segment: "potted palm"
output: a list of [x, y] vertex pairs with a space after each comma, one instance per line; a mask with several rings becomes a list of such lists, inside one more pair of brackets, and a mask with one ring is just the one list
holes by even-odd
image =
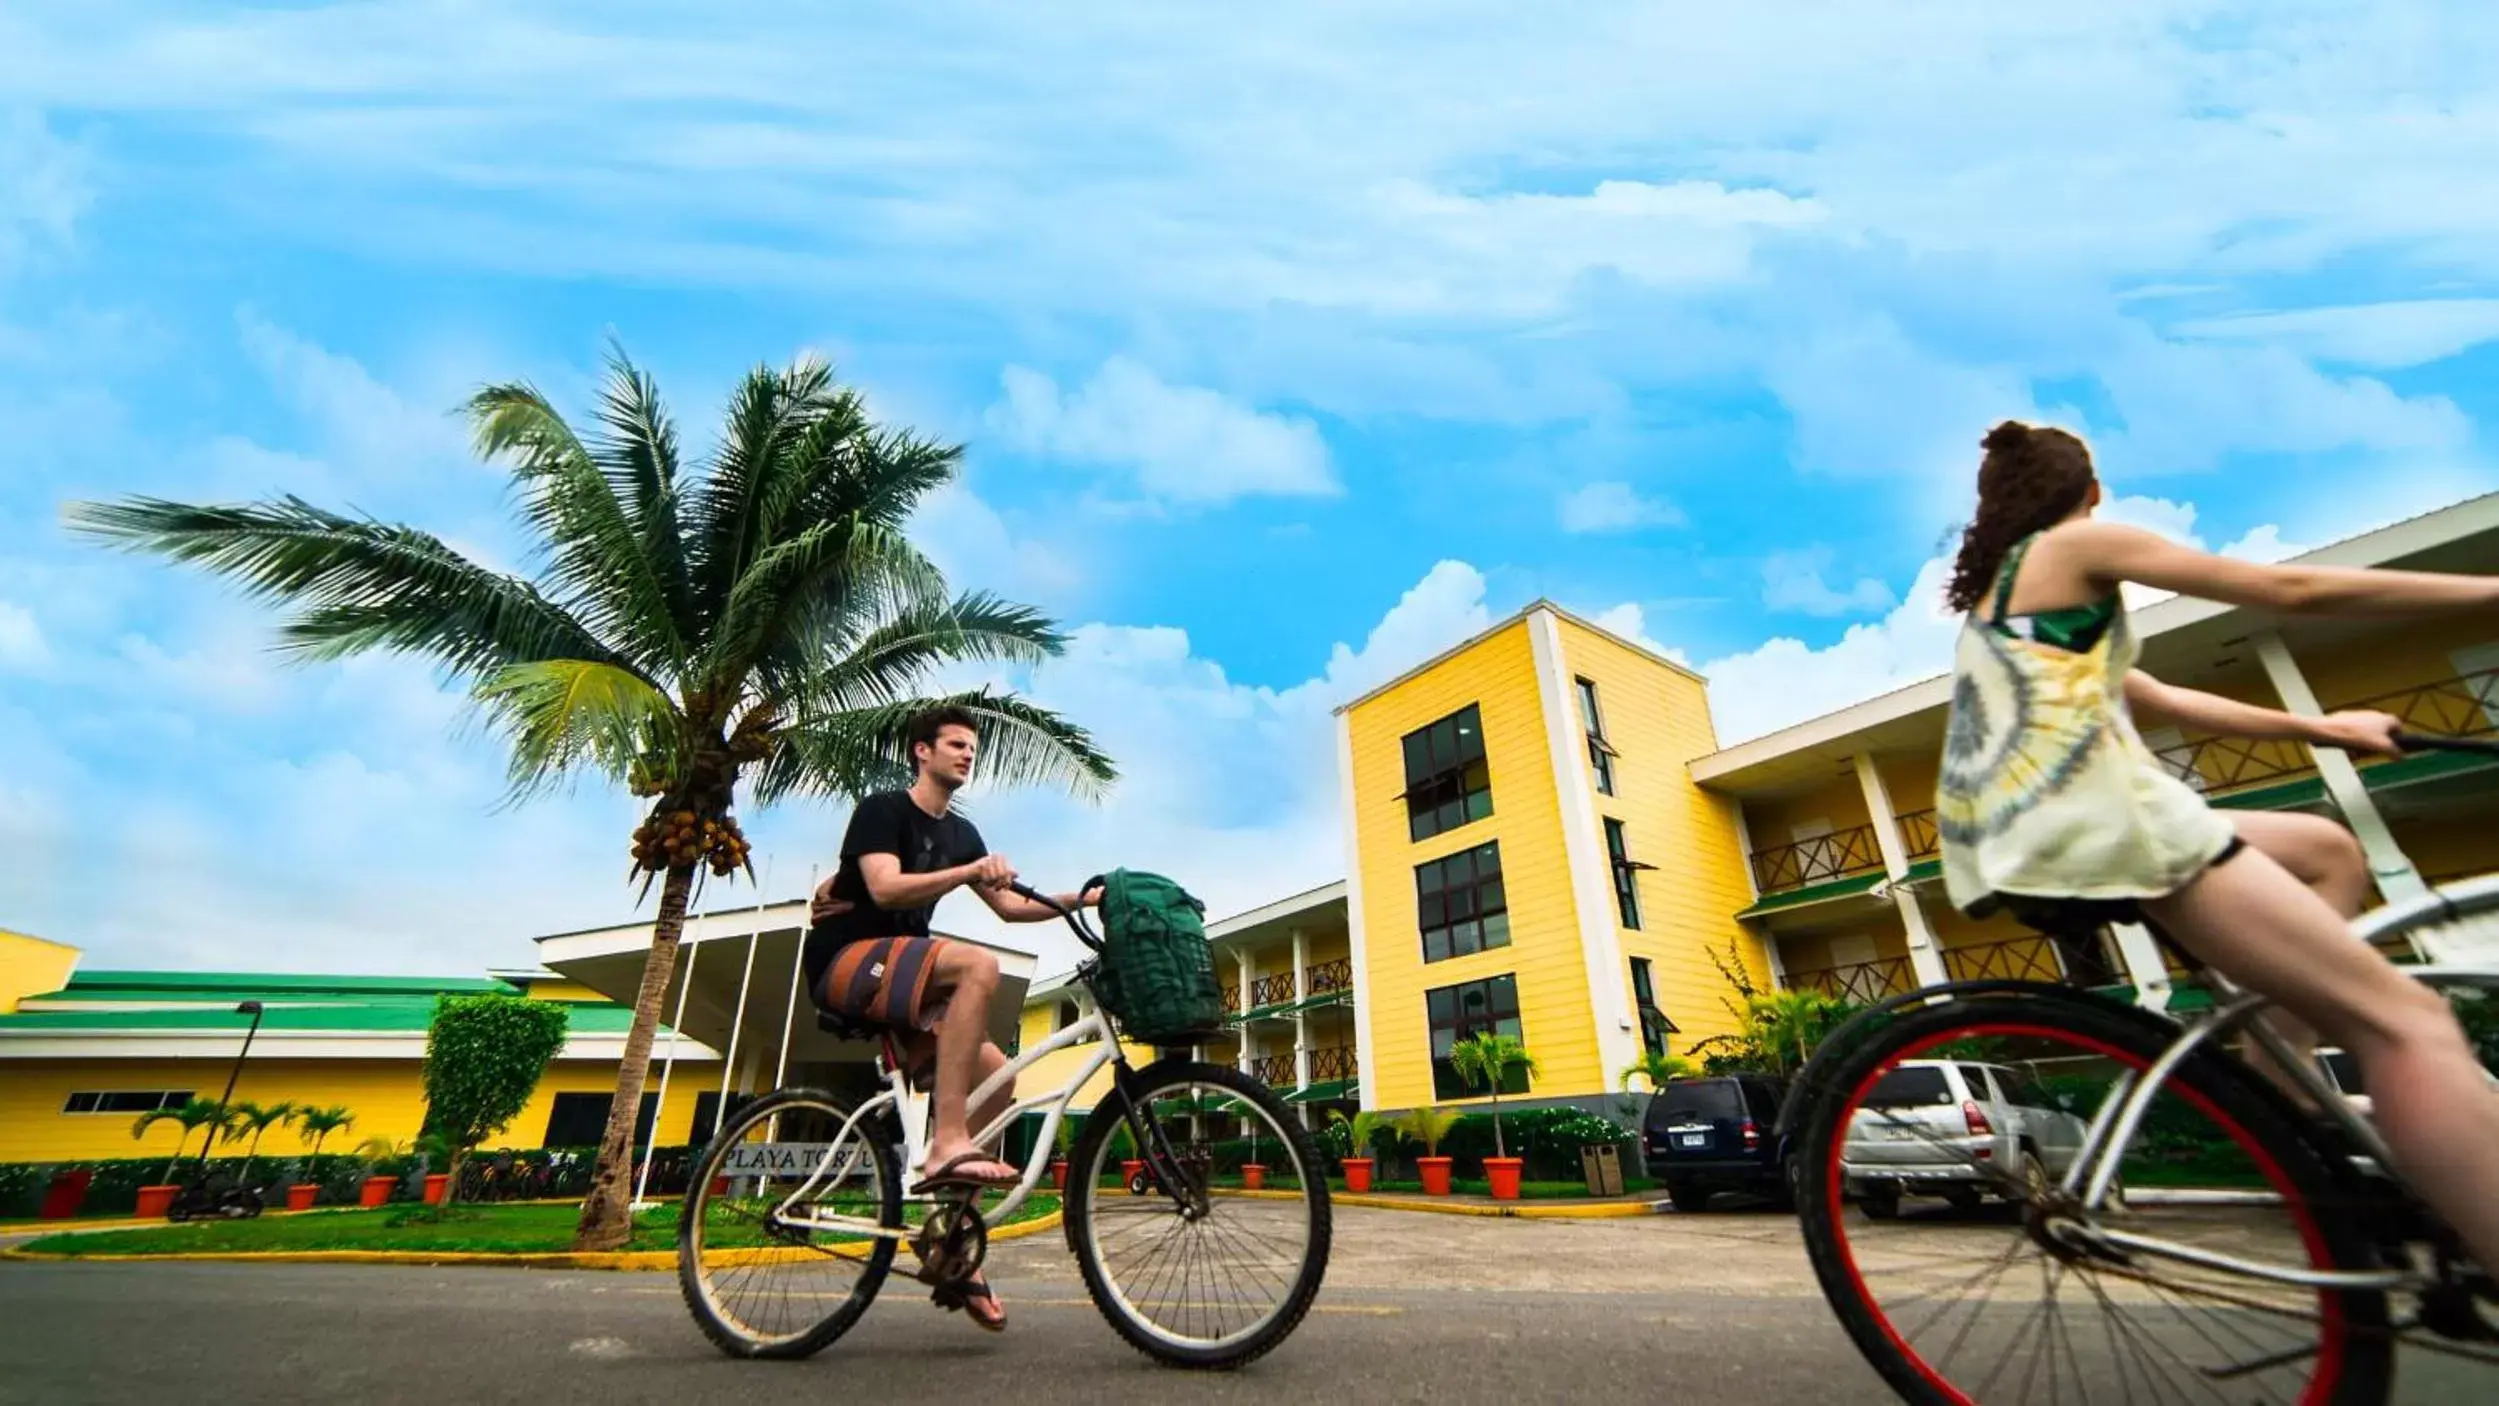
[[[454, 1140], [442, 1132], [430, 1131], [420, 1135], [414, 1146], [415, 1153], [422, 1158], [428, 1170], [423, 1180], [422, 1199], [425, 1205], [441, 1205], [447, 1199], [453, 1176], [450, 1170], [460, 1150]], [[430, 1169], [438, 1166], [447, 1169], [438, 1173]]]
[[1242, 1168], [1243, 1183], [1245, 1190], [1263, 1190], [1266, 1166], [1258, 1160], [1257, 1122], [1251, 1120], [1247, 1129], [1249, 1145], [1248, 1156]]
[[357, 1155], [371, 1164], [359, 1191], [359, 1206], [370, 1208], [382, 1206], [390, 1199], [400, 1179], [399, 1173], [409, 1154], [409, 1144], [377, 1135], [368, 1139], [357, 1148]]
[[1071, 1150], [1075, 1134], [1075, 1122], [1071, 1117], [1061, 1116], [1054, 1135], [1054, 1154], [1049, 1168], [1055, 1190], [1064, 1192], [1068, 1175], [1068, 1156]]
[[190, 1134], [197, 1129], [224, 1127], [232, 1115], [218, 1101], [195, 1098], [177, 1107], [155, 1109], [142, 1114], [134, 1121], [132, 1132], [133, 1139], [142, 1139], [157, 1122], [172, 1121], [181, 1128], [176, 1148], [157, 1184], [137, 1187], [136, 1214], [144, 1218], [160, 1217], [167, 1213], [179, 1188], [172, 1181], [175, 1166], [180, 1162]]
[[310, 1138], [310, 1156], [306, 1175], [315, 1179], [287, 1187], [287, 1208], [291, 1211], [309, 1210], [316, 1202], [320, 1188], [318, 1164], [321, 1146], [329, 1135], [349, 1130], [355, 1121], [352, 1114], [344, 1105], [326, 1108], [304, 1108], [298, 1114], [295, 1122], [300, 1136]]
[[1647, 1053], [1634, 1063], [1624, 1068], [1618, 1075], [1619, 1086], [1627, 1093], [1631, 1091], [1635, 1080], [1645, 1082], [1652, 1093], [1662, 1091], [1664, 1085], [1675, 1080], [1695, 1077], [1699, 1068], [1688, 1058], [1659, 1053]]
[[1498, 1101], [1503, 1083], [1511, 1073], [1533, 1074], [1536, 1065], [1521, 1041], [1511, 1035], [1483, 1032], [1456, 1043], [1451, 1052], [1451, 1063], [1464, 1081], [1486, 1085], [1491, 1095], [1497, 1154], [1483, 1162], [1494, 1199], [1517, 1199], [1523, 1160], [1508, 1156]]
[[267, 1106], [248, 1101], [233, 1102], [230, 1125], [234, 1136], [250, 1135], [245, 1163], [238, 1177], [238, 1184], [248, 1187], [252, 1184], [250, 1178], [262, 1137], [271, 1126], [286, 1126], [298, 1116], [299, 1110], [293, 1102], [283, 1101]]
[[1341, 1112], [1334, 1115], [1336, 1126], [1343, 1130], [1347, 1149], [1342, 1161], [1348, 1193], [1363, 1193], [1371, 1190], [1374, 1160], [1370, 1154], [1378, 1135], [1386, 1126], [1386, 1120], [1375, 1110], [1359, 1110], [1349, 1118]]
[[1424, 1144], [1425, 1154], [1416, 1159], [1419, 1176], [1426, 1194], [1447, 1195], [1451, 1190], [1451, 1159], [1438, 1155], [1438, 1145], [1459, 1118], [1455, 1111], [1426, 1105], [1408, 1111], [1397, 1119], [1394, 1125], [1399, 1134]]

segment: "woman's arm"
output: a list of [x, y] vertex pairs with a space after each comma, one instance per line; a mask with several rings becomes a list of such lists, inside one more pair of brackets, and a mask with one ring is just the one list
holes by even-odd
[[2266, 740], [2292, 740], [2364, 753], [2393, 755], [2400, 751], [2391, 735], [2402, 725], [2394, 715], [2371, 711], [2350, 711], [2315, 717], [2249, 704], [2197, 690], [2167, 684], [2137, 669], [2126, 676], [2125, 693], [2130, 708], [2208, 734]]
[[2285, 613], [2381, 617], [2499, 610], [2499, 577], [2291, 564], [2262, 564], [2196, 551], [2137, 528], [2085, 519], [2055, 529], [2040, 542], [2104, 592], [2127, 580], [2185, 595]]

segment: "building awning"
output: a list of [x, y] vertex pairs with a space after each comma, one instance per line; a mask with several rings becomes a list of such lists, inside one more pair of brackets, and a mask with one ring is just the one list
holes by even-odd
[[1314, 1083], [1306, 1087], [1287, 1092], [1284, 1096], [1287, 1103], [1310, 1103], [1340, 1099], [1353, 1096], [1358, 1082], [1349, 1078]]

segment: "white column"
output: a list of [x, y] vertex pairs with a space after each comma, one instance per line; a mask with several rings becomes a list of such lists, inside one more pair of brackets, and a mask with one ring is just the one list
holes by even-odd
[[[2361, 845], [2377, 885], [2387, 902], [2395, 902], [2421, 894], [2427, 889], [2415, 867], [2399, 847], [2349, 757], [2339, 749], [2308, 746], [2325, 787]], [[2278, 632], [2267, 628], [2250, 637], [2257, 656], [2286, 711], [2307, 716], [2323, 716], [2323, 709]]]
[[1906, 846], [1886, 788], [1870, 753], [1857, 753], [1852, 759], [1888, 876], [1891, 897], [1902, 922], [1914, 975], [1922, 987], [1945, 983], [1949, 978], [1932, 929], [1918, 899], [1905, 882], [1910, 866]]
[[[1309, 1043], [1308, 1012], [1297, 1010], [1294, 1015], [1295, 1086], [1297, 1091], [1307, 1088], [1311, 1082], [1311, 1053]], [[1294, 984], [1294, 998], [1297, 1003], [1308, 998], [1308, 946], [1305, 932], [1297, 928], [1291, 931]], [[1307, 1128], [1312, 1122], [1308, 1104], [1297, 1104], [1302, 1124]]]
[[[1240, 986], [1240, 1010], [1245, 1013], [1252, 1007], [1251, 988], [1254, 977], [1254, 963], [1246, 944], [1235, 952]], [[1235, 1067], [1244, 1075], [1251, 1075], [1253, 1068], [1253, 1043], [1252, 1024], [1244, 1019], [1237, 1027], [1239, 1038]]]
[[1578, 923], [1583, 971], [1592, 1013], [1599, 1069], [1609, 1074], [1634, 1062], [1642, 1052], [1630, 998], [1607, 854], [1598, 829], [1595, 792], [1585, 761], [1585, 733], [1578, 723], [1556, 615], [1541, 605], [1528, 613], [1529, 635], [1562, 825], [1566, 861]]

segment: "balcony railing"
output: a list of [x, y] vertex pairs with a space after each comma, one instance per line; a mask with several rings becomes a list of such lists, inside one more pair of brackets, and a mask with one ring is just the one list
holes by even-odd
[[1223, 1009], [1227, 1015], [1238, 1014], [1242, 1008], [1240, 1004], [1240, 986], [1236, 983], [1228, 983], [1220, 987]]
[[1293, 973], [1289, 970], [1258, 978], [1252, 982], [1249, 991], [1248, 1007], [1253, 1010], [1268, 1006], [1288, 1003], [1295, 999], [1295, 983]]
[[2390, 713], [2401, 719], [2407, 731], [2455, 736], [2479, 736], [2499, 729], [2492, 719], [2499, 714], [2499, 670], [2486, 670], [2341, 704], [2338, 709], [2369, 709]]
[[[2304, 744], [2289, 741], [2204, 737], [2157, 749], [2156, 754], [2174, 774], [2206, 795], [2217, 795], [2316, 775], [2313, 752]], [[2365, 709], [2392, 713], [2411, 731], [2454, 736], [2477, 736], [2499, 731], [2499, 671], [2490, 669], [2333, 704], [2331, 711]], [[2354, 758], [2362, 766], [2383, 759]]]
[[1350, 955], [1316, 964], [1308, 969], [1308, 994], [1313, 997], [1351, 991], [1353, 984], [1353, 973]]
[[2216, 795], [2316, 774], [2314, 756], [2304, 744], [2285, 740], [2224, 737], [2203, 737], [2156, 750], [2155, 755], [2172, 774], [2203, 794]]
[[1352, 1046], [1330, 1046], [1312, 1049], [1310, 1077], [1313, 1083], [1357, 1078], [1359, 1073], [1356, 1049]]
[[1902, 957], [1789, 973], [1786, 984], [1791, 989], [1816, 991], [1858, 1004], [1868, 1004], [1915, 989], [1917, 984], [1908, 958]]
[[1897, 820], [1908, 859], [1912, 862], [1936, 856], [1940, 853], [1939, 839], [1934, 810], [1929, 809], [1898, 815]]
[[2066, 973], [2055, 944], [2045, 937], [2025, 937], [1978, 945], [1942, 949], [1943, 964], [1949, 978], [1956, 981], [2015, 980], [2055, 983], [2063, 981]]
[[1755, 851], [1751, 858], [1757, 891], [1766, 894], [1795, 889], [1883, 870], [1884, 863], [1873, 825], [1866, 824], [1824, 835]]
[[1253, 1057], [1250, 1071], [1253, 1077], [1273, 1087], [1294, 1087], [1297, 1082], [1294, 1056], [1289, 1053]]

